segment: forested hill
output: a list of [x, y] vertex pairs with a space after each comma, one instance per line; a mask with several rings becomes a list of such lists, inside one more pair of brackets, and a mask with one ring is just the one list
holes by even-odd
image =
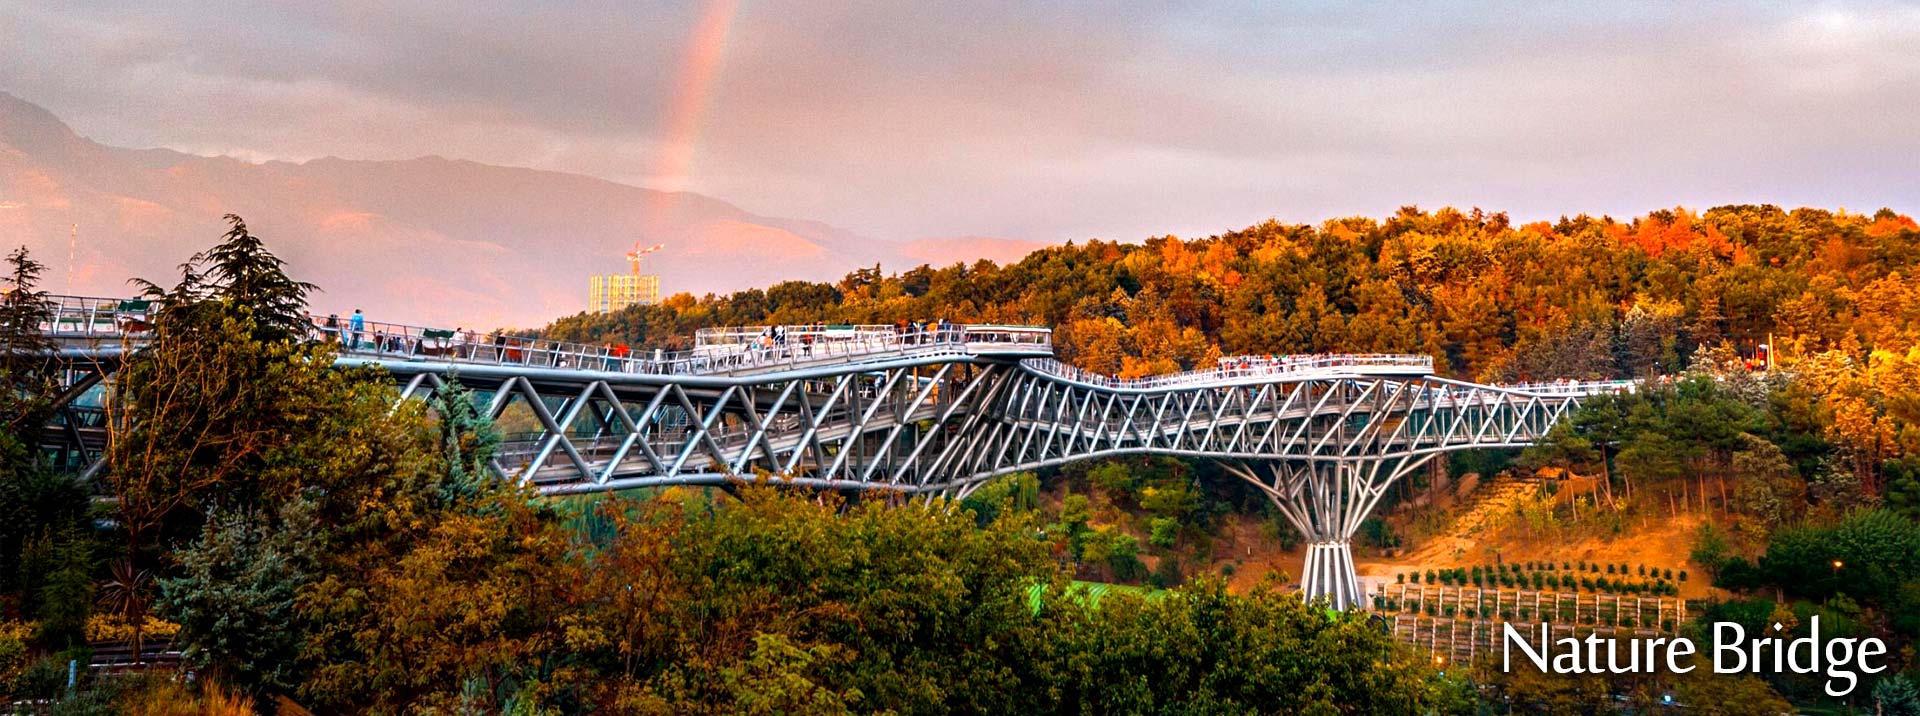
[[1451, 375], [1488, 379], [1627, 376], [1677, 369], [1697, 345], [1726, 343], [1747, 352], [1772, 337], [1783, 352], [1877, 347], [1905, 351], [1920, 333], [1920, 284], [1913, 266], [1920, 253], [1920, 226], [1887, 208], [1871, 214], [1744, 205], [1654, 212], [1628, 222], [1586, 216], [1514, 226], [1504, 213], [1406, 208], [1384, 220], [1346, 217], [1316, 226], [1266, 223], [1206, 239], [1155, 238], [1140, 244], [1093, 241], [1043, 249], [1005, 267], [986, 262], [884, 274], [881, 267], [856, 270], [836, 284], [793, 282], [721, 296], [676, 295], [659, 306], [559, 319], [545, 333], [566, 340], [677, 347], [699, 327], [777, 322], [881, 323], [942, 318], [959, 321], [1053, 325], [1062, 356], [1088, 369], [1131, 377], [1190, 368], [1223, 354], [1346, 351], [1431, 353]]

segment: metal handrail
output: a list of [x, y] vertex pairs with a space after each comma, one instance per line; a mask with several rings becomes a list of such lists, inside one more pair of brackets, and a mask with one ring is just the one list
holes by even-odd
[[1569, 380], [1556, 382], [1525, 382], [1514, 384], [1500, 384], [1500, 387], [1543, 396], [1586, 395], [1594, 395], [1608, 393], [1633, 392], [1637, 390], [1640, 381], [1630, 380], [1577, 381]]
[[1055, 359], [1029, 359], [1025, 364], [1043, 373], [1095, 386], [1125, 389], [1145, 389], [1226, 383], [1248, 378], [1314, 374], [1343, 369], [1388, 368], [1410, 368], [1432, 373], [1433, 361], [1432, 356], [1404, 354], [1306, 354], [1302, 355], [1246, 356], [1219, 359], [1220, 367], [1130, 379], [1112, 377], [1065, 364]]
[[[450, 331], [405, 324], [365, 321], [356, 327], [350, 318], [310, 315], [307, 339], [335, 344], [345, 355], [588, 370], [637, 374], [706, 375], [799, 366], [824, 361], [845, 362], [849, 359], [1009, 349], [1051, 353], [1051, 330], [1044, 327], [949, 324], [944, 328], [901, 331], [892, 326], [761, 326], [702, 329], [693, 349], [644, 355], [622, 345], [577, 343], [491, 332]], [[143, 339], [158, 302], [77, 296], [49, 296], [50, 320], [41, 326], [45, 332], [60, 337]], [[141, 311], [121, 310], [130, 304], [145, 306]]]
[[[902, 329], [888, 325], [834, 325], [742, 326], [699, 329], [694, 349], [638, 355], [624, 346], [586, 344], [506, 334], [440, 330], [406, 324], [366, 322], [354, 330], [350, 318], [310, 315], [309, 340], [333, 343], [346, 355], [664, 375], [706, 375], [765, 370], [855, 359], [966, 353], [985, 350], [1029, 350], [1050, 355], [1052, 330], [1037, 326], [947, 324], [943, 327]], [[1142, 389], [1227, 383], [1243, 379], [1384, 368], [1433, 371], [1433, 357], [1415, 354], [1344, 353], [1225, 357], [1214, 368], [1124, 380], [1071, 366], [1052, 358], [1030, 357], [1024, 364], [1041, 372], [1082, 383], [1111, 388]], [[159, 305], [157, 301], [76, 296], [49, 296], [50, 319], [41, 326], [46, 333], [64, 337], [142, 339]], [[1499, 387], [1546, 396], [1584, 395], [1635, 390], [1632, 380], [1508, 384]]]

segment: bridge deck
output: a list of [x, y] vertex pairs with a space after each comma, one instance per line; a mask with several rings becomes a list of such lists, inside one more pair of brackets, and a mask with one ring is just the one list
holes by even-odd
[[[470, 386], [497, 427], [510, 432], [493, 464], [502, 477], [526, 481], [548, 495], [670, 485], [715, 485], [762, 472], [815, 488], [892, 490], [964, 497], [993, 476], [1105, 455], [1156, 455], [1211, 459], [1258, 488], [1312, 544], [1302, 571], [1305, 591], [1343, 607], [1363, 604], [1347, 543], [1390, 484], [1438, 455], [1458, 450], [1521, 447], [1539, 440], [1589, 396], [1634, 389], [1624, 381], [1485, 386], [1437, 377], [1429, 356], [1366, 354], [1231, 357], [1207, 368], [1178, 374], [1122, 379], [1092, 373], [1055, 361], [1050, 329], [1027, 326], [776, 326], [701, 330], [691, 350], [637, 353], [624, 346], [570, 343], [517, 336], [327, 318], [311, 318], [306, 339], [335, 345], [341, 365], [378, 365], [400, 386], [397, 400], [416, 399], [454, 381]], [[62, 297], [43, 330], [59, 342], [69, 378], [42, 448], [63, 465], [102, 466], [107, 428], [100, 402], [122, 358], [146, 343], [155, 305], [148, 301]]]
[[[1222, 358], [1214, 368], [1125, 380], [1086, 371], [1055, 361], [1050, 329], [1034, 326], [945, 324], [904, 329], [882, 325], [794, 325], [702, 329], [696, 335], [696, 346], [690, 350], [637, 352], [624, 345], [572, 343], [541, 338], [377, 322], [352, 323], [351, 318], [311, 315], [308, 339], [336, 345], [342, 357], [356, 363], [424, 363], [649, 376], [747, 377], [797, 373], [837, 372], [864, 366], [882, 367], [903, 360], [954, 359], [1027, 360], [1027, 367], [1073, 383], [1125, 391], [1174, 389], [1312, 379], [1338, 375], [1413, 376], [1433, 374], [1429, 355], [1343, 354], [1296, 356], [1242, 356]], [[68, 296], [50, 297], [52, 318], [42, 328], [70, 352], [100, 354], [134, 349], [143, 344], [157, 304], [147, 300]]]

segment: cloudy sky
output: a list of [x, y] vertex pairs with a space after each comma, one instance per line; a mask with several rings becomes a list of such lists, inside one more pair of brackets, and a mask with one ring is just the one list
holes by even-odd
[[763, 214], [814, 218], [885, 239], [978, 234], [1041, 240], [1209, 234], [1274, 217], [1291, 221], [1390, 212], [1401, 204], [1483, 206], [1527, 219], [1579, 212], [1631, 215], [1666, 206], [1753, 202], [1916, 211], [1920, 193], [1920, 5], [1897, 3], [1425, 3], [1355, 10], [1338, 3], [763, 2], [759, 1], [428, 3], [206, 3], [61, 1], [0, 3], [0, 88], [42, 105], [102, 143], [264, 159], [453, 157], [590, 174], [623, 182], [704, 192]]

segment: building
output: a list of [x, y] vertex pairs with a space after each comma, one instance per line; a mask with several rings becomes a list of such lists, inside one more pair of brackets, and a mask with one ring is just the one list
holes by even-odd
[[641, 260], [646, 255], [662, 249], [665, 245], [656, 245], [642, 250], [636, 241], [634, 249], [626, 253], [626, 257], [630, 263], [630, 274], [597, 275], [590, 277], [588, 311], [594, 313], [609, 313], [635, 305], [653, 305], [660, 302], [660, 281], [658, 275], [645, 275], [641, 273]]
[[609, 274], [591, 276], [590, 281], [588, 311], [594, 313], [611, 313], [633, 305], [656, 305], [660, 298], [660, 283], [658, 275]]

